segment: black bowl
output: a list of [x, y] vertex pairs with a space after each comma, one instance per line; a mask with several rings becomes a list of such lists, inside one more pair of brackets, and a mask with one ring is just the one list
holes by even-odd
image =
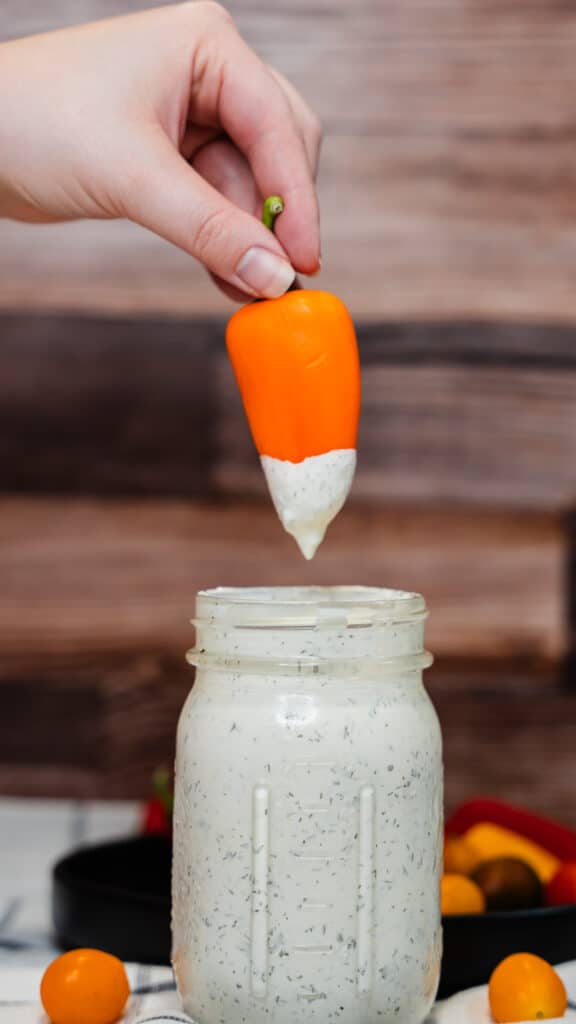
[[439, 996], [445, 997], [463, 989], [487, 983], [492, 972], [499, 962], [507, 956], [519, 952], [529, 952], [542, 957], [551, 963], [556, 964], [576, 958], [576, 905], [525, 910], [449, 916], [443, 918], [444, 950]]
[[[161, 837], [137, 837], [82, 849], [60, 861], [54, 869], [52, 900], [54, 930], [58, 942], [62, 948], [92, 947], [104, 949], [125, 960], [166, 965], [170, 962], [170, 905], [171, 841]], [[576, 906], [444, 917], [444, 951], [440, 989], [440, 995], [444, 997], [462, 989], [486, 983], [494, 967], [507, 955], [518, 952], [532, 952], [555, 964], [576, 958]]]
[[87, 947], [103, 949], [124, 960], [150, 964], [168, 964], [170, 960], [170, 892], [172, 844], [166, 837], [143, 836], [80, 849], [58, 862], [53, 871], [52, 898], [52, 917], [56, 941], [64, 949]]

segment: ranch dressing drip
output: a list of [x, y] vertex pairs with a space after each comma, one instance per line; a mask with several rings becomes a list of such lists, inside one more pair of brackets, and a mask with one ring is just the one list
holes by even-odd
[[421, 1024], [432, 1004], [438, 979], [441, 941], [439, 903], [442, 821], [441, 741], [436, 715], [421, 684], [421, 671], [431, 660], [421, 645], [426, 606], [418, 595], [372, 588], [264, 588], [207, 591], [197, 597], [197, 646], [188, 659], [197, 666], [196, 682], [181, 715], [177, 741], [173, 891], [173, 961], [184, 1010], [202, 1024]]
[[356, 451], [352, 449], [341, 449], [306, 458], [298, 463], [277, 459], [265, 455], [260, 458], [274, 506], [285, 530], [295, 538], [302, 553], [307, 560], [312, 559], [323, 539], [327, 528], [343, 506], [352, 485], [356, 464]]

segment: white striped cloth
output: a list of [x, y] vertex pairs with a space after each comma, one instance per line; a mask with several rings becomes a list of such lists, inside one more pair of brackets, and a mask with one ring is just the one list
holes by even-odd
[[[0, 965], [0, 1024], [48, 1024], [36, 999], [45, 964], [36, 966]], [[134, 997], [130, 1000], [123, 1021], [127, 1024], [195, 1024], [180, 1009], [176, 992], [160, 992]], [[488, 1007], [487, 990], [483, 987], [464, 992], [436, 1005], [427, 1024], [492, 1024]], [[162, 986], [172, 981], [172, 973], [169, 968], [126, 965], [132, 987]], [[567, 988], [571, 1001], [576, 1002], [576, 961], [558, 968]], [[569, 1009], [562, 1022], [576, 1021], [576, 1010]]]

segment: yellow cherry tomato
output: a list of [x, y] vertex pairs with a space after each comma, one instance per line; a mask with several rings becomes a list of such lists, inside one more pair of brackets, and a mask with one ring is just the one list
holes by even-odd
[[130, 987], [123, 963], [114, 956], [94, 949], [77, 949], [64, 954], [51, 963], [45, 972], [41, 983], [40, 992], [43, 1008], [53, 1024], [114, 1024], [121, 1016], [130, 995]]
[[444, 873], [441, 882], [441, 910], [443, 915], [472, 914], [484, 913], [486, 907], [485, 896], [477, 884], [463, 875]]
[[444, 844], [444, 872], [451, 874], [470, 875], [478, 865], [479, 860], [474, 849], [463, 836], [458, 836], [450, 835], [446, 837]]
[[491, 976], [489, 984], [489, 999], [492, 1015], [497, 1024], [510, 1024], [514, 1022], [540, 1020], [563, 1017], [567, 1008], [567, 997], [564, 985], [560, 977], [548, 962], [532, 954], [520, 953], [508, 957], [498, 965]]

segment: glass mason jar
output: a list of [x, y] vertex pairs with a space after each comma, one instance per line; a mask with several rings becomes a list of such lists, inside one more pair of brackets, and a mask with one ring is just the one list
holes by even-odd
[[173, 962], [184, 1009], [200, 1024], [422, 1024], [433, 1001], [438, 981], [441, 950], [439, 883], [442, 859], [442, 782], [441, 737], [436, 714], [422, 685], [421, 672], [432, 660], [422, 647], [426, 605], [419, 595], [376, 588], [375, 587], [214, 589], [197, 595], [197, 645], [187, 658], [198, 667], [195, 684], [182, 712], [177, 737], [173, 890]]

